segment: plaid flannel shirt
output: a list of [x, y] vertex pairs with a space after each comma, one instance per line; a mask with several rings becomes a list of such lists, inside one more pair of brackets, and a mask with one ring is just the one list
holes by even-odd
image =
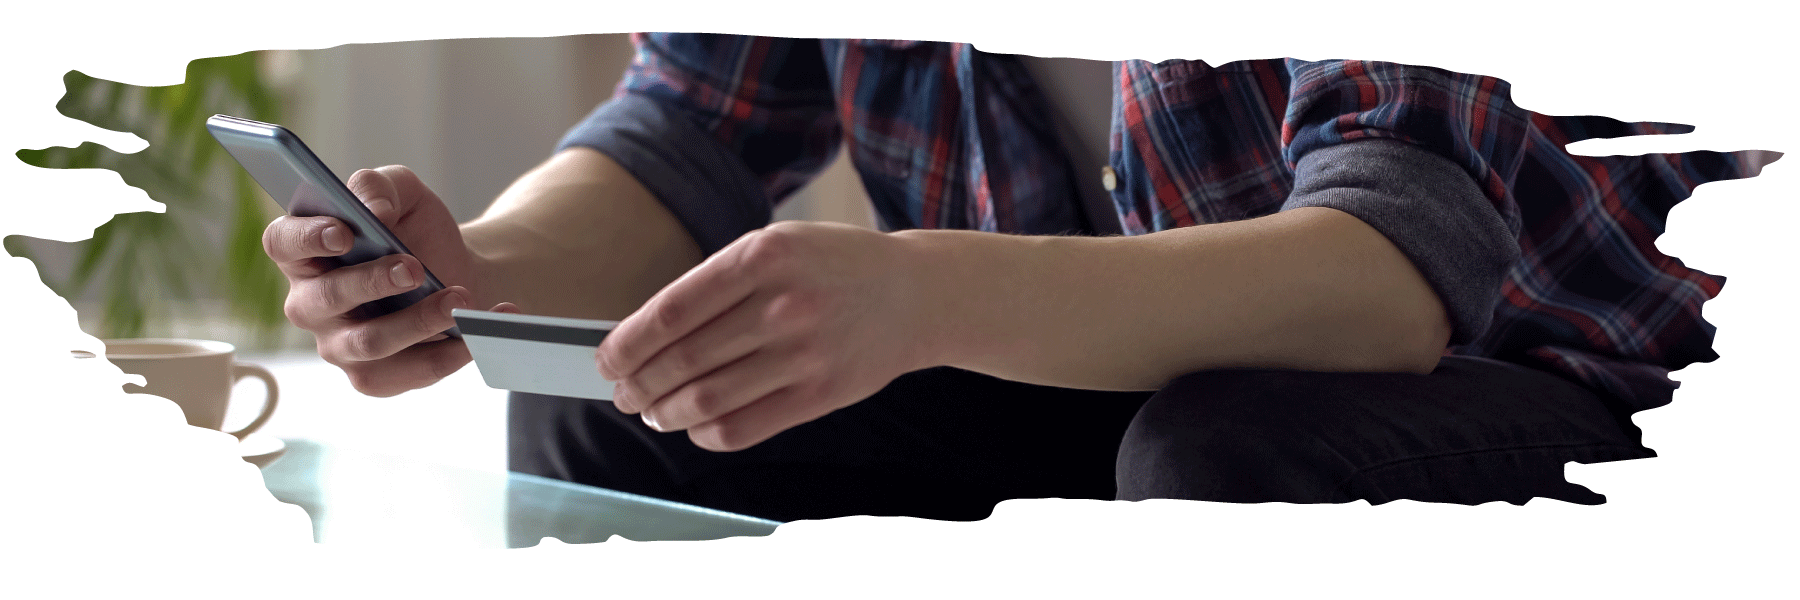
[[[769, 221], [772, 208], [826, 166], [839, 148], [846, 148], [886, 229], [951, 228], [1023, 234], [1106, 232], [1128, 235], [1251, 218], [1302, 205], [1337, 206], [1365, 220], [1396, 243], [1443, 295], [1457, 330], [1447, 354], [1487, 357], [1559, 373], [1638, 411], [1668, 403], [1675, 388], [1668, 371], [1717, 358], [1700, 305], [1718, 294], [1724, 279], [1687, 268], [1653, 246], [1671, 208], [1704, 182], [1751, 176], [1757, 167], [1747, 153], [1699, 152], [1602, 157], [1572, 156], [1563, 146], [1582, 139], [1690, 132], [1691, 126], [1535, 114], [1512, 104], [1504, 80], [1416, 66], [1360, 61], [1251, 60], [1213, 66], [1193, 61], [1115, 62], [1110, 166], [1117, 174], [1107, 215], [1084, 209], [1046, 101], [1017, 57], [982, 53], [968, 44], [877, 40], [814, 40], [692, 34], [636, 34], [638, 52], [614, 96], [560, 143], [593, 147], [614, 157], [674, 211], [707, 254]], [[1317, 158], [1373, 139], [1426, 153], [1460, 174], [1478, 209], [1430, 206], [1459, 189], [1384, 190], [1331, 182]], [[1488, 274], [1460, 262], [1471, 251], [1501, 257]], [[1463, 241], [1485, 237], [1503, 242], [1479, 248]], [[1298, 203], [1301, 196], [1336, 200]], [[1464, 218], [1439, 218], [1448, 209]]]

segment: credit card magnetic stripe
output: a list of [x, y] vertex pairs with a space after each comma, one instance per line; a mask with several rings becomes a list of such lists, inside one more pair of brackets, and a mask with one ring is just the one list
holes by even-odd
[[477, 318], [456, 318], [457, 323], [464, 335], [473, 335], [527, 340], [548, 343], [566, 344], [590, 347], [598, 347], [609, 331], [535, 323], [509, 322]]

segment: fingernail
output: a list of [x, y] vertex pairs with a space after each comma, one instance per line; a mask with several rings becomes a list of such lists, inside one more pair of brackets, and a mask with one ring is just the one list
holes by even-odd
[[350, 246], [350, 237], [347, 231], [342, 227], [337, 225], [333, 225], [326, 228], [322, 233], [323, 243], [327, 250], [334, 252], [343, 252], [348, 250]]
[[367, 201], [365, 203], [372, 213], [379, 217], [392, 210], [392, 204], [387, 198], [375, 198]]
[[640, 415], [644, 423], [651, 428], [662, 433], [663, 430], [656, 422], [655, 418], [649, 413], [647, 412]]
[[409, 289], [416, 285], [416, 281], [408, 266], [402, 262], [393, 266], [390, 271], [391, 277], [394, 284], [399, 287]]

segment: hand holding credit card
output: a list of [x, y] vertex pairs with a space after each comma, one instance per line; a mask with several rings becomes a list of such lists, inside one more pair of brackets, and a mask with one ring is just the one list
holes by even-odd
[[599, 400], [612, 400], [614, 384], [600, 376], [595, 363], [595, 352], [601, 342], [619, 323], [612, 321], [552, 317], [462, 309], [454, 309], [452, 314], [478, 370], [489, 387], [513, 391]]

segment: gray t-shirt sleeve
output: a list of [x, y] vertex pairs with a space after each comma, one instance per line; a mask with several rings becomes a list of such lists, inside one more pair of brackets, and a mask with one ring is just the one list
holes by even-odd
[[1451, 345], [1468, 343], [1487, 330], [1500, 297], [1501, 282], [1520, 255], [1517, 238], [1470, 175], [1456, 163], [1415, 145], [1394, 140], [1376, 139], [1333, 145], [1309, 152], [1298, 161], [1295, 171], [1295, 187], [1281, 210], [1312, 206], [1333, 208], [1355, 216], [1384, 235], [1413, 263], [1443, 302], [1453, 328]]
[[677, 111], [638, 94], [624, 94], [595, 108], [582, 122], [567, 132], [555, 148], [559, 152], [573, 146], [589, 147], [610, 156], [668, 208], [699, 245], [703, 255], [711, 255], [744, 234], [771, 223], [771, 205], [761, 184], [741, 159]]

